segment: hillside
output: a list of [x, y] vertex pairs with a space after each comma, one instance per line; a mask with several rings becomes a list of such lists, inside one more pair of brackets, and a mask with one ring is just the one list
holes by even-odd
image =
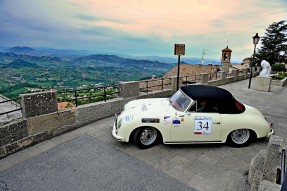
[[37, 64], [38, 66], [45, 67], [49, 68], [52, 67], [56, 68], [66, 66], [64, 65], [68, 65], [68, 63], [63, 61], [59, 58], [58, 57], [44, 56], [32, 56], [27, 54], [23, 54], [7, 53], [0, 52], [0, 66], [4, 64], [6, 64], [6, 65], [12, 62], [17, 59], [20, 59], [28, 62]]
[[41, 67], [36, 64], [22, 60], [23, 59], [17, 59], [13, 61], [7, 65], [4, 65], [3, 64], [2, 69], [7, 68], [12, 68], [16, 69], [25, 68], [33, 68], [31, 69], [35, 68], [33, 69], [38, 68], [39, 68]]
[[35, 51], [35, 50], [29, 47], [21, 46], [15, 46], [17, 47], [13, 47], [6, 50], [8, 52], [19, 54], [24, 54], [29, 53]]
[[[72, 57], [68, 59], [70, 61], [64, 61], [57, 57], [43, 56], [34, 56], [26, 54], [4, 53], [0, 51], [0, 93], [1, 93], [9, 97], [16, 88], [21, 87], [22, 91], [27, 87], [38, 86], [36, 87], [61, 89], [66, 88], [76, 88], [84, 85], [87, 86], [92, 86], [99, 83], [108, 85], [115, 84], [121, 81], [139, 80], [143, 78], [149, 78], [153, 75], [160, 77], [164, 75], [168, 71], [176, 64], [167, 64], [156, 61], [142, 60], [124, 58], [114, 55], [106, 55], [102, 54], [77, 57]], [[18, 92], [14, 95], [24, 92]]]
[[72, 63], [78, 66], [80, 65], [86, 67], [112, 67], [135, 68], [139, 68], [148, 70], [159, 71], [168, 71], [176, 64], [164, 63], [156, 61], [144, 60], [137, 59], [123, 58], [118, 56], [112, 55], [107, 55], [99, 54], [97, 55], [93, 55], [82, 57], [77, 58], [72, 61]]

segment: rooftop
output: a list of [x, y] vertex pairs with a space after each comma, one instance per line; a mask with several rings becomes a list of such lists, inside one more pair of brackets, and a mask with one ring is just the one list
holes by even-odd
[[[216, 73], [218, 69], [218, 65], [198, 65], [184, 64], [180, 64], [180, 76], [188, 76], [199, 75], [201, 73]], [[162, 77], [167, 78], [173, 76], [177, 76], [178, 68], [178, 66], [176, 66], [173, 68]]]

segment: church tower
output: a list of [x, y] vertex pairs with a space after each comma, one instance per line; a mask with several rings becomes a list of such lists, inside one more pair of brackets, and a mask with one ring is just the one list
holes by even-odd
[[231, 58], [231, 54], [232, 50], [228, 48], [228, 45], [226, 48], [222, 50], [222, 54], [221, 61], [222, 66], [221, 70], [227, 72], [225, 73], [229, 73], [230, 62]]

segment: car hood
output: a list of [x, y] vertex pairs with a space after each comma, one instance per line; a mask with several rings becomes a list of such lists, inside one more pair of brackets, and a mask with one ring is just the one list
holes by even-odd
[[152, 98], [148, 99], [143, 99], [135, 100], [131, 101], [125, 105], [124, 110], [125, 112], [129, 110], [133, 110], [133, 112], [141, 112], [156, 113], [160, 113], [167, 112], [170, 110], [174, 110], [170, 105], [168, 98]]

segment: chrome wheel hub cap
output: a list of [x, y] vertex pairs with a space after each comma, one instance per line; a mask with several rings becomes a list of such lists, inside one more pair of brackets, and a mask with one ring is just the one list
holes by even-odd
[[154, 129], [150, 128], [146, 128], [141, 134], [140, 139], [141, 143], [145, 145], [149, 145], [153, 143], [156, 140], [157, 136], [157, 131]]
[[249, 140], [250, 134], [249, 130], [245, 129], [240, 129], [233, 131], [231, 135], [231, 137], [234, 143], [239, 144], [243, 144], [247, 142]]

